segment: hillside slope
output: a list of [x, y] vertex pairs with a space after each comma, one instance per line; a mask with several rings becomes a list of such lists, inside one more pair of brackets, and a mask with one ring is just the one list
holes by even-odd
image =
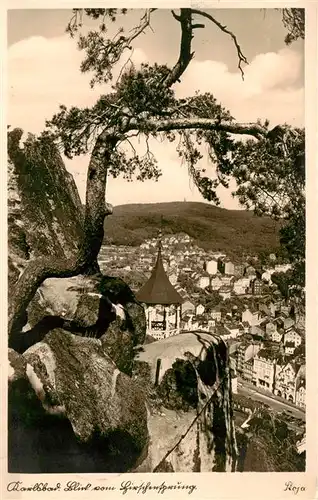
[[160, 228], [164, 234], [172, 234], [184, 232], [196, 240], [198, 245], [208, 250], [225, 250], [229, 253], [254, 252], [265, 250], [276, 250], [279, 246], [279, 223], [266, 217], [260, 218], [247, 211], [221, 209], [205, 203], [189, 202], [173, 202], [169, 203], [139, 204], [120, 205], [114, 208], [113, 215], [107, 218], [105, 222], [105, 243], [109, 244], [137, 246], [148, 238], [156, 237]]

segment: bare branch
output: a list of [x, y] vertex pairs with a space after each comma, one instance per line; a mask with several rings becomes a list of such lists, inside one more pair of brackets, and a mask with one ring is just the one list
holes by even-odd
[[134, 156], [137, 156], [137, 152], [135, 148], [129, 138], [126, 138], [126, 140], [131, 147], [132, 150], [134, 154]]
[[132, 49], [130, 54], [128, 58], [121, 68], [117, 79], [117, 83], [119, 82], [123, 74], [126, 69], [126, 68], [129, 63], [133, 66], [132, 55], [133, 57], [134, 49]]
[[146, 28], [150, 25], [150, 17], [152, 12], [156, 10], [156, 8], [149, 8], [151, 9], [146, 9], [146, 11], [141, 20], [140, 24], [134, 30], [134, 31], [130, 37], [126, 39], [125, 44], [128, 48], [131, 45], [132, 41], [136, 38], [142, 33], [143, 33]]
[[246, 58], [242, 52], [240, 45], [238, 43], [236, 36], [223, 25], [219, 22], [212, 16], [206, 12], [194, 9], [191, 9], [192, 14], [195, 14], [200, 15], [208, 19], [214, 23], [220, 30], [229, 35], [230, 35], [235, 45], [237, 52], [239, 61], [238, 63], [238, 67], [241, 73], [242, 77], [243, 81], [244, 79], [244, 73], [242, 67], [242, 63], [248, 64], [248, 62]]

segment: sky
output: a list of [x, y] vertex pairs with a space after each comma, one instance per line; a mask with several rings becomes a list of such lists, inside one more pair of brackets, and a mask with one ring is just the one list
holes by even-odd
[[[211, 9], [210, 13], [236, 35], [243, 52], [249, 63], [244, 69], [244, 82], [237, 68], [237, 55], [232, 40], [207, 20], [205, 29], [196, 30], [193, 45], [195, 56], [179, 83], [175, 85], [176, 97], [186, 97], [198, 90], [202, 92], [211, 92], [231, 113], [239, 121], [251, 121], [268, 118], [272, 127], [281, 122], [295, 126], [304, 126], [304, 45], [300, 40], [288, 47], [283, 43], [286, 32], [281, 21], [281, 15], [276, 9]], [[8, 112], [8, 123], [13, 127], [21, 127], [25, 132], [40, 133], [45, 125], [45, 120], [51, 118], [61, 104], [78, 107], [93, 105], [97, 98], [111, 89], [109, 84], [90, 89], [90, 74], [81, 74], [79, 68], [83, 55], [76, 47], [76, 42], [65, 33], [65, 27], [72, 14], [70, 10], [56, 9], [8, 10], [8, 83], [9, 89]], [[158, 182], [151, 181], [128, 183], [122, 179], [109, 179], [107, 187], [107, 201], [113, 204], [161, 202], [172, 201], [204, 201], [189, 179], [186, 167], [181, 164], [173, 144], [151, 140], [151, 146], [163, 174]], [[179, 52], [179, 29], [169, 10], [161, 9], [153, 14], [152, 29], [136, 40], [132, 57], [136, 65], [142, 62], [174, 64]], [[84, 201], [86, 175], [89, 157], [85, 156], [65, 161], [66, 167], [73, 175], [81, 197]], [[238, 202], [231, 197], [231, 189], [221, 189], [220, 195], [223, 208], [239, 209]], [[130, 29], [139, 17], [142, 11], [136, 10], [125, 17], [122, 23], [124, 27]], [[95, 26], [90, 19], [86, 27]]]

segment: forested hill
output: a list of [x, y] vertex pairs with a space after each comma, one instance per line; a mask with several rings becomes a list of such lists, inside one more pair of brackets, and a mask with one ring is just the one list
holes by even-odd
[[279, 246], [279, 223], [265, 217], [256, 217], [250, 212], [239, 210], [229, 210], [216, 207], [205, 203], [187, 202], [172, 202], [168, 203], [140, 204], [132, 204], [116, 206], [112, 215], [105, 219], [105, 243], [108, 244], [137, 246], [148, 238], [156, 237], [160, 228], [163, 234], [174, 234], [183, 232], [195, 239], [197, 244], [205, 249], [218, 250], [226, 250], [228, 254], [245, 252], [253, 253], [265, 250], [275, 251]]

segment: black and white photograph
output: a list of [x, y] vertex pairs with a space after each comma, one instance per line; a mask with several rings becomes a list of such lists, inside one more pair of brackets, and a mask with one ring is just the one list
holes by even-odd
[[[307, 307], [306, 270], [306, 209], [305, 73], [306, 11], [303, 7], [230, 8], [197, 6], [130, 8], [106, 7], [100, 1], [97, 8], [16, 8], [7, 10], [7, 116], [8, 324], [7, 471], [12, 478], [8, 491], [19, 496], [28, 489], [16, 478], [55, 474], [62, 485], [64, 474], [103, 474], [186, 473], [187, 481], [174, 481], [180, 495], [192, 495], [198, 473], [305, 473], [307, 461], [306, 391]], [[282, 487], [282, 494], [305, 496], [298, 481]]]

